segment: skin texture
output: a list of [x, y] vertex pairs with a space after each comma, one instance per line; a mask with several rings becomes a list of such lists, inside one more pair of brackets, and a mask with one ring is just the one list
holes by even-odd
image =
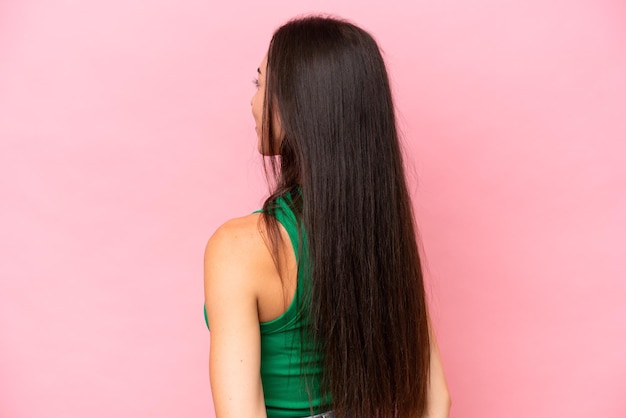
[[[244, 417], [266, 417], [260, 373], [260, 338], [259, 323], [269, 321], [279, 316], [287, 309], [295, 294], [297, 275], [296, 261], [287, 232], [281, 226], [282, 246], [279, 252], [278, 269], [269, 249], [266, 231], [260, 221], [260, 214], [256, 213], [229, 221], [219, 227], [207, 243], [204, 259], [204, 280], [207, 314], [211, 329], [209, 369], [214, 404], [217, 418]], [[431, 359], [427, 418], [448, 417], [450, 400], [436, 340], [431, 329]], [[259, 66], [257, 89], [251, 101], [251, 108], [258, 139], [257, 147], [261, 153], [263, 148], [262, 125], [265, 91], [265, 71], [267, 60], [266, 55]], [[276, 120], [275, 124], [280, 137], [280, 126]]]

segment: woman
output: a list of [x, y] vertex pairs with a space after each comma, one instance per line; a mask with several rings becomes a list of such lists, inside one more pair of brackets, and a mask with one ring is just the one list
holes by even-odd
[[334, 416], [338, 418], [447, 417], [450, 403], [437, 346], [430, 332], [411, 204], [405, 180], [387, 72], [376, 42], [364, 30], [344, 21], [321, 17], [307, 17], [291, 21], [276, 31], [258, 71], [257, 90], [251, 102], [261, 154], [269, 158], [275, 182], [272, 193], [259, 212], [225, 222], [209, 240], [205, 254], [205, 289], [206, 313], [211, 332], [210, 377], [217, 418]]

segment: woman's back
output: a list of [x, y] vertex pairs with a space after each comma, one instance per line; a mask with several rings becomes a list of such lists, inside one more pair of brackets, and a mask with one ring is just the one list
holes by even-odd
[[[304, 320], [280, 346], [293, 346], [283, 354], [302, 370], [297, 384], [332, 401], [332, 408], [338, 417], [421, 417], [427, 410], [431, 387], [442, 387], [433, 383], [433, 360], [438, 365], [438, 356], [430, 333], [411, 200], [408, 192], [388, 77], [379, 47], [369, 33], [345, 21], [315, 16], [290, 21], [275, 32], [266, 56], [258, 69], [257, 91], [251, 102], [258, 138], [258, 148], [271, 164], [274, 186], [263, 207], [258, 229], [231, 230], [210, 240], [205, 261], [206, 297], [217, 306], [209, 306], [209, 319], [212, 325], [211, 380], [220, 387], [213, 390], [219, 416], [264, 416], [263, 391], [269, 380], [263, 369], [263, 321], [290, 306], [290, 297], [303, 302], [296, 305]], [[289, 206], [306, 238], [294, 253], [306, 255], [306, 262], [299, 262], [295, 281], [285, 243], [296, 239], [275, 215], [284, 195], [294, 197], [294, 204]], [[277, 402], [284, 402], [290, 395], [276, 390]], [[283, 367], [278, 364], [267, 373], [280, 374]], [[305, 365], [311, 352], [313, 368], [308, 371]], [[268, 275], [267, 283], [259, 280], [259, 270]], [[314, 381], [301, 379], [310, 376], [313, 369]], [[213, 316], [219, 325], [213, 328]]]

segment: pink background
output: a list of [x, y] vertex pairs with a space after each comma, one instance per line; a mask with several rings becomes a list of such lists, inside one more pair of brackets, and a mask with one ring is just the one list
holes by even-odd
[[507, 6], [501, 0], [388, 2], [282, 1], [246, 2], [109, 0], [98, 1], [0, 1], [0, 248], [0, 418], [212, 417], [207, 367], [209, 335], [203, 322], [202, 257], [207, 237], [226, 219], [254, 211], [266, 193], [250, 110], [253, 77], [275, 27], [293, 15], [321, 10], [350, 18], [375, 34], [386, 53], [410, 161], [411, 182], [425, 252], [433, 313], [453, 401], [452, 418], [547, 417], [626, 417], [626, 168], [626, 8], [620, 0], [519, 1]]

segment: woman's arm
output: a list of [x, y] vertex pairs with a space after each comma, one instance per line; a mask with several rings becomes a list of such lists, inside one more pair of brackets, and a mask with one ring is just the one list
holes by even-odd
[[259, 271], [259, 263], [264, 257], [260, 252], [259, 241], [265, 250], [254, 220], [242, 218], [228, 222], [219, 228], [207, 243], [204, 262], [205, 299], [208, 319], [210, 326], [210, 348], [209, 369], [213, 400], [217, 418], [266, 417], [262, 385], [260, 375], [260, 337], [255, 272]]
[[429, 320], [430, 338], [430, 345], [431, 349], [430, 356], [430, 372], [428, 393], [427, 400], [427, 412], [423, 418], [448, 418], [451, 405], [451, 399], [448, 390], [437, 342]]

